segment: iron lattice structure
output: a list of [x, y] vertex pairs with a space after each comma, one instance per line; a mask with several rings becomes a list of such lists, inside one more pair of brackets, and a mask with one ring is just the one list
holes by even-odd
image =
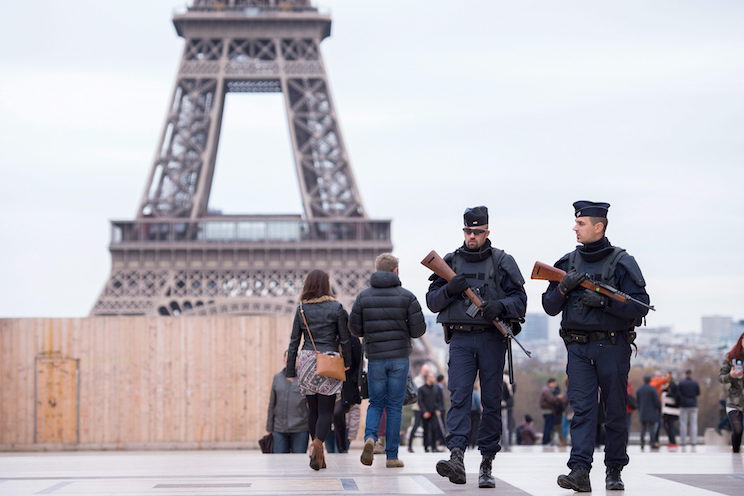
[[[391, 249], [389, 220], [371, 220], [366, 216], [339, 127], [320, 50], [320, 42], [330, 35], [331, 19], [304, 0], [195, 0], [186, 12], [174, 16], [173, 22], [185, 45], [162, 135], [134, 221], [112, 221], [112, 271], [91, 315], [175, 315], [225, 313], [248, 314], [293, 312], [305, 275], [315, 267], [330, 271], [339, 298], [348, 306], [358, 291], [365, 287], [376, 255]], [[226, 92], [282, 92], [305, 215], [287, 216], [210, 216], [207, 209], [214, 172]]]

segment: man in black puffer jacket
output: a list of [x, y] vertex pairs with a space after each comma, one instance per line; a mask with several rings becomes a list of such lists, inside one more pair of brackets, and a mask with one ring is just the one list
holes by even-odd
[[398, 274], [398, 259], [389, 253], [383, 253], [375, 259], [376, 272], [370, 278], [371, 286], [359, 294], [352, 308], [349, 320], [349, 327], [352, 334], [364, 338], [364, 347], [368, 362], [368, 383], [370, 404], [367, 413], [365, 432], [365, 443], [360, 461], [366, 465], [371, 465], [382, 410], [387, 409], [386, 433], [386, 467], [403, 467], [403, 463], [398, 457], [401, 418], [409, 367], [409, 356], [412, 349], [411, 338], [421, 337], [425, 332], [426, 326], [420, 305], [413, 294], [402, 287]]

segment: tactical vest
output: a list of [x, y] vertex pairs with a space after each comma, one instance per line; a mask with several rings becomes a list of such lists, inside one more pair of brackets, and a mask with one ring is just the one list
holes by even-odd
[[[624, 331], [634, 327], [634, 319], [624, 319], [607, 313], [601, 308], [588, 307], [582, 304], [580, 300], [583, 293], [590, 290], [580, 288], [568, 293], [564, 309], [562, 314], [561, 327], [570, 330], [593, 331]], [[569, 255], [568, 273], [573, 270], [580, 273], [588, 273], [592, 280], [602, 282], [617, 287], [615, 279], [615, 268], [622, 257], [626, 254], [624, 249], [617, 247], [613, 247], [613, 251], [607, 256], [595, 262], [587, 262], [576, 250]]]
[[[478, 262], [469, 262], [463, 257], [456, 253], [450, 257], [446, 255], [445, 260], [449, 263], [456, 274], [463, 274], [467, 280], [469, 285], [480, 297], [484, 301], [504, 298], [505, 294], [499, 283], [501, 276], [499, 269], [501, 260], [505, 254], [503, 250], [491, 248], [492, 255]], [[437, 315], [437, 322], [445, 324], [455, 324], [481, 326], [487, 327], [492, 325], [480, 312], [474, 317], [469, 316], [466, 312], [472, 302], [463, 294]]]

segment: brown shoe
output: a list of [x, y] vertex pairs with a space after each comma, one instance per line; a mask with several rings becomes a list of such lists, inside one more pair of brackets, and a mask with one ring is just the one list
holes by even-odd
[[404, 467], [404, 462], [401, 460], [397, 458], [393, 459], [387, 459], [386, 462], [386, 467], [389, 468], [400, 468]]
[[378, 439], [374, 446], [374, 454], [384, 454], [386, 446], [385, 445], [385, 437], [383, 436]]
[[368, 438], [365, 442], [362, 453], [360, 457], [360, 460], [363, 465], [371, 466], [373, 462], [374, 458], [374, 450], [375, 442], [372, 438]]
[[324, 453], [324, 449], [323, 442], [316, 438], [313, 441], [311, 447], [311, 456], [309, 466], [314, 470], [318, 470], [326, 467]]

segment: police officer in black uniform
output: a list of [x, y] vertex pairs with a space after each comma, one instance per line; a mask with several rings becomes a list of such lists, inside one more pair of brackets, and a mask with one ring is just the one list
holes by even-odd
[[[440, 460], [436, 467], [438, 473], [456, 484], [465, 484], [466, 480], [463, 458], [470, 432], [471, 397], [476, 374], [480, 377], [481, 395], [483, 408], [477, 443], [482, 455], [479, 478], [479, 487], [493, 488], [496, 484], [491, 473], [493, 458], [500, 449], [500, 439], [502, 430], [501, 411], [501, 394], [506, 345], [505, 339], [492, 324], [492, 320], [517, 321], [525, 315], [527, 297], [523, 288], [524, 280], [514, 259], [503, 251], [492, 247], [488, 235], [488, 210], [484, 205], [466, 209], [464, 216], [464, 245], [443, 258], [457, 274], [449, 282], [435, 275], [430, 278], [432, 282], [426, 296], [428, 309], [438, 314], [437, 321], [443, 324], [446, 340], [449, 344], [449, 371], [448, 386], [451, 393], [451, 405], [447, 418], [447, 445], [451, 452], [450, 460]], [[469, 287], [477, 291], [484, 303], [482, 312], [474, 308], [463, 293]], [[520, 329], [514, 324], [515, 333]]]
[[618, 247], [613, 246], [606, 237], [608, 203], [578, 201], [573, 204], [575, 211], [575, 224], [573, 228], [580, 246], [560, 259], [554, 266], [567, 272], [560, 282], [552, 282], [542, 297], [543, 309], [552, 316], [562, 312], [560, 335], [566, 344], [568, 356], [568, 398], [574, 414], [571, 426], [572, 450], [567, 466], [571, 469], [569, 475], [559, 475], [557, 482], [560, 487], [581, 492], [591, 492], [589, 473], [592, 464], [598, 414], [598, 388], [605, 406], [606, 438], [605, 448], [606, 490], [624, 490], [621, 471], [628, 462], [627, 447], [626, 403], [628, 374], [630, 366], [631, 345], [635, 337], [634, 327], [640, 324], [649, 309], [631, 301], [622, 303], [581, 287], [581, 282], [588, 278], [596, 282], [604, 282], [648, 305], [649, 299], [641, 271], [634, 258]]

